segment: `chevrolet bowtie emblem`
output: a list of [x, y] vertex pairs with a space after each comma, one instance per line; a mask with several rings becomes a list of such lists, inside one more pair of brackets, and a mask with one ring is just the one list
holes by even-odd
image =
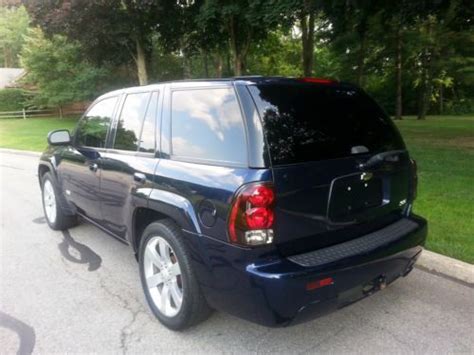
[[367, 172], [365, 172], [360, 175], [360, 180], [363, 181], [368, 181], [373, 178], [373, 173]]

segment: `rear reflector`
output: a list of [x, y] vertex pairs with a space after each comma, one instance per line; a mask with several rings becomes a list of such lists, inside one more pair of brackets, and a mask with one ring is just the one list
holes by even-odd
[[327, 278], [310, 282], [309, 281], [306, 285], [306, 290], [309, 291], [310, 291], [327, 286], [333, 285], [334, 283], [334, 281], [332, 277], [328, 277], [330, 278]]

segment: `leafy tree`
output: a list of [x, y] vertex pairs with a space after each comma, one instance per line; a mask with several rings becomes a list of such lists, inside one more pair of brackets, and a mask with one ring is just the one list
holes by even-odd
[[[417, 115], [419, 120], [424, 120], [432, 104], [438, 100], [442, 100], [439, 108], [443, 109], [444, 90], [455, 85], [454, 76], [456, 69], [455, 59], [458, 53], [464, 58], [474, 60], [472, 47], [474, 43], [473, 38], [468, 35], [472, 33], [472, 11], [469, 15], [468, 7], [461, 0], [444, 1], [439, 4], [424, 4], [423, 16], [418, 16], [413, 27], [413, 31], [416, 41], [412, 55], [413, 68], [412, 81], [418, 92]], [[469, 82], [469, 76], [462, 78], [456, 77], [461, 82]], [[464, 69], [469, 67], [463, 65]]]
[[325, 2], [325, 13], [334, 28], [332, 35], [333, 39], [340, 40], [344, 40], [357, 44], [351, 47], [350, 54], [350, 58], [356, 60], [352, 63], [348, 67], [356, 70], [355, 80], [358, 85], [363, 86], [366, 73], [366, 63], [368, 54], [370, 51], [369, 45], [372, 19], [376, 15], [380, 8], [380, 2], [376, 0], [335, 0], [334, 2]]
[[82, 51], [78, 54], [81, 62], [115, 68], [105, 84], [108, 89], [132, 84], [135, 75], [142, 85], [150, 80], [160, 80], [252, 74], [297, 76], [314, 74], [358, 83], [376, 98], [389, 113], [400, 119], [403, 114], [418, 114], [422, 119], [427, 113], [466, 112], [474, 110], [474, 32], [473, 28], [474, 8], [472, 0], [405, 0], [386, 2], [371, 0], [177, 0], [96, 0], [24, 0], [34, 23], [41, 26], [50, 40], [57, 34], [66, 35], [69, 44], [80, 44]]
[[0, 89], [0, 111], [16, 111], [20, 110], [25, 107], [25, 102], [26, 104], [28, 94], [22, 89], [9, 88], [7, 89]]
[[388, 57], [388, 65], [384, 70], [389, 75], [393, 73], [395, 81], [395, 119], [402, 119], [403, 107], [403, 80], [404, 70], [407, 63], [407, 57], [409, 52], [413, 50], [413, 46], [410, 43], [414, 41], [412, 30], [414, 24], [422, 11], [422, 3], [405, 0], [393, 2], [385, 4], [380, 8], [378, 13], [374, 15], [375, 20], [374, 33], [374, 37], [383, 39], [383, 42], [379, 41], [382, 48], [382, 55]]
[[228, 41], [233, 60], [234, 75], [239, 76], [245, 71], [245, 62], [251, 46], [259, 43], [267, 37], [269, 32], [282, 22], [282, 16], [281, 7], [278, 6], [279, 2], [266, 0], [206, 0], [201, 7], [198, 20], [199, 25], [209, 33], [216, 33], [222, 35], [217, 38], [224, 38]]
[[288, 14], [292, 19], [293, 23], [298, 25], [298, 28], [301, 33], [301, 47], [302, 69], [303, 75], [309, 77], [313, 75], [314, 65], [315, 41], [315, 32], [316, 22], [318, 18], [318, 14], [324, 9], [323, 1], [319, 0], [286, 0], [287, 7], [286, 9]]
[[[205, 77], [213, 76], [218, 77], [222, 77], [223, 73], [224, 57], [229, 53], [229, 42], [225, 32], [226, 31], [222, 31], [222, 24], [217, 21], [210, 20], [210, 9], [212, 4], [206, 4], [206, 0], [197, 0], [190, 6], [185, 11], [184, 21], [185, 33], [182, 38], [181, 49], [184, 58], [200, 57], [197, 62], [202, 65], [203, 73]], [[191, 62], [185, 61], [187, 67], [191, 66]], [[192, 77], [196, 76], [195, 69]], [[210, 70], [213, 63], [214, 70]], [[198, 70], [199, 74], [202, 71]]]
[[18, 67], [19, 63], [18, 56], [21, 50], [24, 40], [23, 38], [27, 31], [29, 23], [29, 18], [24, 6], [16, 7], [5, 7], [0, 7], [0, 49], [1, 47], [0, 57], [2, 57], [4, 67]]
[[299, 15], [299, 22], [301, 30], [302, 46], [302, 52], [303, 72], [304, 76], [308, 77], [312, 76], [314, 57], [314, 33], [316, 10], [313, 2], [306, 0], [304, 3], [302, 10]]
[[247, 59], [247, 71], [251, 74], [256, 74], [272, 76], [301, 76], [301, 70], [300, 62], [301, 54], [301, 43], [299, 38], [291, 33], [287, 34], [280, 30], [269, 33], [267, 39], [251, 47], [251, 51]]
[[113, 0], [90, 1], [86, 0], [26, 0], [27, 8], [33, 19], [49, 36], [60, 33], [81, 43], [87, 56], [99, 64], [109, 61], [118, 64], [134, 62], [136, 66], [137, 75], [140, 85], [148, 84], [148, 74], [147, 63], [151, 55], [153, 34], [159, 34], [163, 43], [167, 46], [171, 47], [176, 44], [180, 34], [179, 21], [175, 21], [179, 13], [178, 1], [130, 0], [117, 1]]
[[68, 41], [64, 36], [55, 35], [50, 39], [45, 38], [40, 29], [31, 29], [27, 37], [21, 55], [21, 62], [28, 72], [27, 80], [37, 85], [40, 93], [35, 97], [36, 103], [43, 105], [59, 107], [60, 111], [62, 106], [72, 102], [89, 99], [96, 95], [98, 82], [105, 74], [104, 69], [100, 69], [90, 64], [83, 56], [83, 51], [78, 43]]

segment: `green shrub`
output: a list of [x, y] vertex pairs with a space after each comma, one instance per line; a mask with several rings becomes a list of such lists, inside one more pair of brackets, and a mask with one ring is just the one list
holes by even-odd
[[10, 88], [12, 89], [4, 89], [0, 90], [0, 111], [14, 111], [21, 110], [26, 105], [27, 95], [24, 90], [20, 89], [16, 89]]
[[470, 114], [474, 113], [474, 101], [473, 99], [469, 99], [465, 98], [467, 99], [460, 99], [456, 101], [448, 101], [445, 105], [445, 109], [443, 113], [444, 114], [460, 115], [463, 114]]

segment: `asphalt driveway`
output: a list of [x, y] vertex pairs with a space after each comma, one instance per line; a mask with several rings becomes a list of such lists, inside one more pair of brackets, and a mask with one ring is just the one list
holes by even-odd
[[451, 352], [474, 353], [474, 289], [463, 284], [417, 269], [407, 277], [399, 280], [383, 291], [329, 316], [305, 324], [283, 329], [269, 329], [217, 312], [206, 322], [183, 333], [176, 333], [168, 330], [155, 321], [147, 307], [140, 287], [137, 264], [130, 249], [87, 223], [62, 233], [50, 230], [44, 221], [36, 173], [37, 157], [5, 153], [0, 154], [0, 259], [0, 353], [100, 352], [159, 353], [243, 353], [254, 352], [277, 353], [344, 353], [351, 352], [442, 353]]

